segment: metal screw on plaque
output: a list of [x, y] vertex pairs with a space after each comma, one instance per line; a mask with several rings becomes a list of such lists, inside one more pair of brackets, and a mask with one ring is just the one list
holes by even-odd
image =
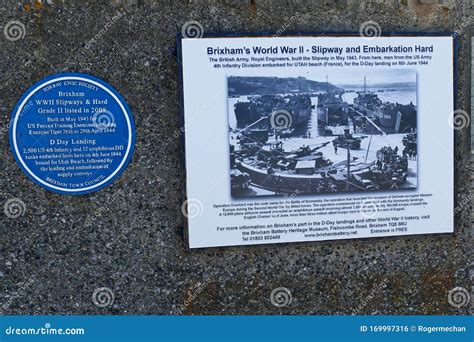
[[97, 306], [102, 308], [105, 307], [110, 306], [113, 304], [114, 300], [114, 294], [112, 290], [110, 288], [106, 287], [100, 287], [102, 288], [98, 288], [93, 292], [92, 299], [93, 303]]
[[455, 287], [448, 292], [448, 301], [450, 305], [458, 309], [467, 305], [470, 301], [470, 295], [467, 289], [466, 289], [462, 287]]
[[289, 289], [288, 289], [284, 287], [279, 287], [274, 289], [273, 289], [270, 295], [270, 300], [273, 305], [277, 307], [284, 307], [290, 305], [292, 301], [292, 295]]
[[24, 24], [19, 21], [15, 20], [11, 20], [13, 21], [10, 21], [4, 26], [3, 31], [5, 38], [10, 41], [16, 41], [24, 38], [26, 34], [26, 28]]
[[12, 218], [17, 218], [25, 214], [26, 209], [26, 205], [25, 204], [21, 199], [17, 198], [12, 198], [7, 200], [4, 204], [4, 212], [7, 217]]
[[182, 27], [181, 33], [184, 38], [200, 38], [202, 37], [204, 33], [204, 29], [201, 23], [197, 21], [187, 21]]

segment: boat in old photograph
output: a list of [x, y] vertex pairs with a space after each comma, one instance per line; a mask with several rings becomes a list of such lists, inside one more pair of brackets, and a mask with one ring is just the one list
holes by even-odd
[[[230, 84], [229, 103], [230, 179], [231, 195], [237, 198], [257, 196], [287, 196], [294, 193], [301, 194], [377, 191], [395, 191], [417, 188], [416, 107], [412, 102], [416, 97], [416, 88], [405, 88], [397, 93], [395, 85], [385, 85], [376, 90], [356, 89], [328, 83], [328, 78], [323, 82], [301, 78], [276, 78], [252, 77], [250, 81], [241, 77]], [[269, 122], [282, 112], [291, 115], [291, 127], [276, 128]], [[248, 90], [253, 87], [253, 94], [237, 92], [239, 88]], [[390, 95], [395, 100], [390, 102]]]
[[342, 95], [344, 92], [340, 89], [336, 89], [330, 90], [329, 85], [328, 79], [326, 76], [326, 87], [325, 92], [322, 92], [317, 95], [317, 115], [318, 125], [322, 127], [327, 126], [348, 125], [349, 112], [348, 108], [348, 104], [342, 99]]
[[311, 115], [312, 105], [310, 97], [307, 95], [301, 95], [297, 94], [284, 96], [280, 95], [261, 95], [249, 98], [248, 100], [235, 103], [234, 108], [235, 115], [238, 127], [244, 127], [276, 111], [285, 111], [291, 114], [291, 118], [292, 126], [299, 126], [308, 122]]
[[364, 87], [362, 91], [357, 92], [357, 96], [353, 101], [354, 109], [371, 119], [378, 126], [387, 133], [395, 133], [411, 131], [416, 128], [416, 123], [417, 109], [413, 102], [409, 102], [408, 104], [403, 104], [396, 102], [392, 102], [388, 101], [384, 102], [380, 99], [378, 94], [373, 91], [367, 90], [366, 77], [364, 77]]

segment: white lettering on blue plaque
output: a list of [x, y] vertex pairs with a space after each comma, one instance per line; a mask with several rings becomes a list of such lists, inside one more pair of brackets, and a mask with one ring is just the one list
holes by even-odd
[[10, 125], [10, 142], [12, 151], [19, 166], [32, 181], [49, 190], [60, 194], [81, 195], [100, 190], [115, 180], [125, 169], [133, 153], [135, 137], [135, 126], [130, 110], [125, 101], [116, 90], [103, 81], [92, 76], [78, 73], [62, 73], [47, 77], [34, 85], [24, 94], [17, 104], [12, 114]]

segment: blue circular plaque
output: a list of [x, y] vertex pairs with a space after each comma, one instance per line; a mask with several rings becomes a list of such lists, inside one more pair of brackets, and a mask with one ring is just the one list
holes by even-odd
[[16, 161], [29, 178], [39, 185], [56, 193], [72, 195], [81, 195], [100, 190], [115, 180], [125, 169], [132, 156], [135, 142], [135, 128], [133, 118], [127, 104], [117, 91], [103, 81], [92, 76], [78, 73], [62, 73], [47, 77], [34, 85], [24, 94], [17, 104], [12, 114], [10, 125], [10, 145]]

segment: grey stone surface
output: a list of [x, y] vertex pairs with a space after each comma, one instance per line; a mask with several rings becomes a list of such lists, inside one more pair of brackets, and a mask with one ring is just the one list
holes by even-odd
[[[25, 204], [25, 214], [14, 219], [0, 214], [0, 310], [7, 314], [380, 314], [467, 314], [468, 306], [458, 309], [447, 303], [448, 291], [458, 285], [470, 291], [473, 268], [470, 257], [472, 246], [469, 195], [469, 128], [456, 132], [456, 197], [459, 203], [454, 234], [211, 249], [188, 251], [183, 238], [183, 219], [180, 211], [183, 195], [179, 117], [178, 64], [174, 56], [175, 35], [187, 21], [198, 20], [207, 32], [276, 32], [284, 26], [293, 31], [358, 31], [363, 21], [374, 20], [386, 31], [459, 31], [461, 43], [457, 76], [457, 108], [469, 111], [469, 67], [470, 59], [466, 27], [473, 21], [472, 0], [448, 1], [432, 5], [413, 0], [389, 1], [225, 1], [89, 1], [0, 1], [0, 26], [16, 19], [25, 25], [25, 37], [11, 42], [0, 35], [0, 123], [1, 127], [0, 166], [1, 205], [10, 198], [20, 198]], [[118, 89], [131, 107], [137, 126], [136, 147], [132, 162], [117, 181], [102, 191], [82, 197], [67, 197], [47, 192], [27, 179], [16, 164], [10, 151], [7, 129], [10, 113], [16, 102], [29, 86], [46, 76], [61, 71], [85, 72], [100, 77]], [[285, 307], [276, 307], [270, 303], [270, 292], [279, 286], [291, 290], [293, 301]], [[105, 296], [96, 300], [105, 300], [105, 306], [93, 304], [93, 292], [102, 286], [112, 290], [114, 302], [109, 304]]]

